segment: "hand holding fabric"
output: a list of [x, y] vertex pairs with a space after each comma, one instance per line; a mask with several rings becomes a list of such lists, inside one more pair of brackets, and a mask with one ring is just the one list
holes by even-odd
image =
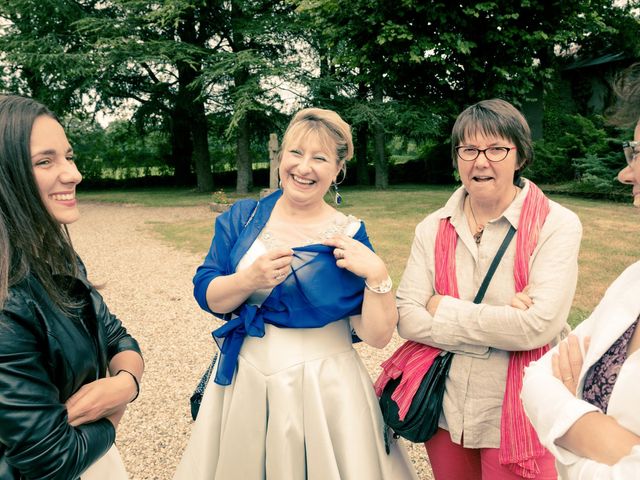
[[344, 234], [339, 234], [322, 242], [325, 245], [334, 247], [334, 256], [338, 267], [343, 268], [365, 279], [370, 284], [378, 284], [382, 282], [387, 278], [388, 274], [386, 266], [380, 257], [364, 244]]
[[245, 271], [247, 280], [254, 291], [260, 289], [269, 289], [281, 283], [287, 276], [290, 272], [290, 267], [293, 256], [293, 251], [288, 248], [276, 248], [265, 253], [256, 259]]
[[526, 311], [533, 305], [533, 301], [529, 295], [529, 291], [530, 285], [527, 285], [522, 292], [517, 292], [512, 299], [510, 305], [514, 308]]
[[435, 316], [438, 307], [441, 300], [442, 300], [443, 296], [438, 294], [433, 294], [427, 303], [426, 308], [428, 312], [431, 316]]

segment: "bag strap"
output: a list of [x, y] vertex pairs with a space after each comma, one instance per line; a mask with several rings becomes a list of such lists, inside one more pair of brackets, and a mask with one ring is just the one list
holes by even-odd
[[481, 302], [485, 294], [489, 284], [504, 254], [516, 231], [515, 227], [511, 225], [491, 264], [475, 297], [473, 303], [477, 304]]

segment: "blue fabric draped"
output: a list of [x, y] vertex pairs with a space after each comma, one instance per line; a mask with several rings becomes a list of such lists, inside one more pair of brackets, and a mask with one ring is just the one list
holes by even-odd
[[242, 344], [246, 336], [261, 337], [265, 334], [265, 322], [283, 328], [318, 328], [351, 315], [360, 314], [363, 296], [364, 280], [348, 271], [337, 267], [332, 247], [314, 244], [295, 248], [290, 273], [283, 283], [275, 287], [261, 306], [243, 304], [235, 313], [239, 315], [212, 333], [221, 350], [215, 382], [221, 385], [230, 385], [233, 376]]
[[[248, 250], [266, 224], [276, 203], [283, 193], [279, 190], [257, 202], [249, 199], [236, 202], [230, 210], [218, 216], [216, 220], [215, 232], [209, 252], [194, 276], [194, 295], [201, 308], [228, 322], [211, 333], [221, 349], [215, 382], [221, 385], [227, 385], [231, 383], [245, 336], [264, 337], [264, 324], [268, 323], [284, 328], [318, 328], [351, 315], [360, 314], [365, 280], [337, 266], [332, 247], [314, 244], [294, 248], [294, 255], [290, 273], [285, 280], [274, 288], [261, 306], [242, 304], [233, 313], [238, 316], [234, 318], [229, 314], [212, 312], [207, 304], [206, 291], [211, 281], [218, 276], [232, 274], [243, 256]], [[373, 250], [363, 222], [354, 238]]]

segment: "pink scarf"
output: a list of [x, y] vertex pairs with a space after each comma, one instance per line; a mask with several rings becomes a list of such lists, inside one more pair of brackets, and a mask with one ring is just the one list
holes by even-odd
[[[524, 369], [531, 361], [539, 359], [550, 347], [544, 346], [533, 350], [522, 352], [511, 352], [507, 374], [506, 388], [503, 402], [501, 422], [501, 441], [499, 453], [500, 464], [508, 466], [514, 473], [525, 478], [534, 478], [539, 471], [536, 459], [546, 453], [525, 414], [519, 396], [521, 390]], [[401, 380], [391, 398], [399, 405], [399, 419], [404, 419], [422, 379], [441, 350], [427, 345], [411, 341], [407, 341], [387, 360], [381, 364], [383, 370], [374, 386], [377, 395], [380, 396], [387, 382], [403, 374]], [[529, 260], [538, 241], [540, 231], [550, 210], [549, 201], [535, 184], [529, 181], [529, 191], [524, 201], [519, 220], [516, 239], [516, 251], [514, 265], [514, 279], [516, 291], [521, 292], [528, 283], [529, 273]], [[435, 243], [435, 258], [436, 266], [435, 291], [439, 294], [459, 298], [456, 275], [455, 254], [457, 235], [448, 218], [441, 220]]]

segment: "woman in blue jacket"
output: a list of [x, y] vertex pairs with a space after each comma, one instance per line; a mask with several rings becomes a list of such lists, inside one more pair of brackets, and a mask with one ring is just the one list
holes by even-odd
[[194, 277], [195, 297], [202, 308], [227, 321], [212, 333], [221, 350], [217, 369], [206, 389], [190, 441], [176, 473], [175, 479], [321, 480], [379, 479], [398, 480], [416, 478], [406, 454], [394, 443], [390, 455], [385, 450], [383, 422], [368, 373], [352, 345], [352, 332], [369, 345], [382, 348], [390, 341], [398, 318], [390, 279], [384, 262], [372, 251], [363, 222], [336, 210], [323, 199], [332, 186], [338, 203], [337, 185], [353, 152], [350, 128], [334, 111], [306, 108], [295, 115], [283, 137], [279, 167], [280, 189], [259, 202], [244, 199], [216, 219], [215, 235], [208, 255]]
[[45, 479], [121, 480], [128, 478], [114, 444], [116, 429], [128, 403], [137, 396], [144, 365], [138, 344], [106, 306], [101, 296], [87, 279], [84, 266], [72, 247], [66, 226], [79, 218], [75, 189], [82, 178], [73, 161], [73, 151], [58, 120], [45, 106], [31, 99], [15, 96], [0, 96], [0, 247], [0, 480]]

